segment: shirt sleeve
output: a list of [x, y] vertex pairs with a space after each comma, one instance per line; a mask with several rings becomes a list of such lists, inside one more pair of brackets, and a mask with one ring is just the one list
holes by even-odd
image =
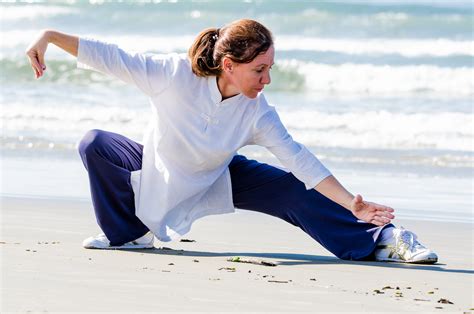
[[331, 175], [330, 171], [303, 145], [295, 141], [287, 131], [274, 108], [269, 106], [270, 109], [257, 119], [254, 126], [253, 139], [253, 144], [259, 145], [265, 147], [278, 158], [282, 165], [289, 169], [299, 180], [303, 182], [308, 190], [313, 188], [320, 182], [327, 177]]
[[170, 85], [176, 66], [176, 59], [171, 55], [150, 55], [138, 53], [133, 53], [122, 50], [117, 45], [86, 38], [80, 38], [79, 43], [77, 61], [78, 68], [89, 69], [95, 70], [112, 76], [125, 82], [136, 86], [142, 91], [149, 96], [160, 93]]

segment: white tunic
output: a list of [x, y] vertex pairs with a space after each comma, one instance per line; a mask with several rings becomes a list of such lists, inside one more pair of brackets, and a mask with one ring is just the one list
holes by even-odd
[[188, 57], [183, 54], [150, 55], [126, 52], [114, 45], [94, 40], [81, 38], [79, 42], [78, 67], [94, 69], [135, 85], [150, 97], [151, 109], [150, 122], [144, 134], [142, 169], [131, 173], [131, 182], [135, 194], [136, 216], [162, 241], [169, 241], [188, 232], [194, 220], [207, 215], [234, 212], [230, 176], [228, 165], [241, 147], [253, 144], [266, 147], [310, 190], [330, 174], [320, 161], [301, 144], [294, 141], [282, 124], [274, 108], [268, 104], [262, 92], [254, 100], [240, 94], [223, 101], [217, 86], [216, 76], [203, 78], [193, 75]]

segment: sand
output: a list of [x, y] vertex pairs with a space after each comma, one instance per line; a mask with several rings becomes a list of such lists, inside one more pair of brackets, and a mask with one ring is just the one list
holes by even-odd
[[[435, 265], [410, 265], [390, 263], [342, 261], [336, 258], [300, 230], [275, 218], [252, 212], [240, 211], [235, 214], [207, 217], [196, 222], [191, 232], [184, 237], [196, 242], [155, 242], [156, 249], [136, 251], [107, 251], [82, 249], [82, 239], [99, 232], [89, 201], [8, 198], [4, 196], [1, 209], [2, 229], [0, 248], [1, 256], [1, 312], [189, 312], [318, 312], [331, 311], [354, 312], [469, 312], [473, 306], [473, 229], [471, 224], [418, 221], [396, 221], [396, 223], [417, 232], [422, 242], [435, 249], [440, 256], [440, 262]], [[227, 261], [236, 256], [245, 259], [277, 263], [275, 267]], [[437, 303], [441, 299], [447, 299], [454, 304]]]

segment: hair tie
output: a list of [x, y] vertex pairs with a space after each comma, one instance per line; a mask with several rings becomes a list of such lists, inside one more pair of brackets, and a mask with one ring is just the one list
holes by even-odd
[[214, 35], [212, 37], [213, 40], [216, 41], [218, 40], [220, 31], [220, 28], [217, 28]]

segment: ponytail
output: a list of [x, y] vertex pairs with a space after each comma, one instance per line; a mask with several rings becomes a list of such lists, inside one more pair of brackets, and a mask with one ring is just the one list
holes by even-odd
[[192, 69], [193, 73], [200, 77], [215, 76], [219, 75], [221, 71], [220, 66], [215, 60], [214, 55], [214, 48], [219, 36], [219, 28], [209, 28], [204, 30], [199, 34], [190, 48], [188, 52], [189, 57], [191, 61]]

